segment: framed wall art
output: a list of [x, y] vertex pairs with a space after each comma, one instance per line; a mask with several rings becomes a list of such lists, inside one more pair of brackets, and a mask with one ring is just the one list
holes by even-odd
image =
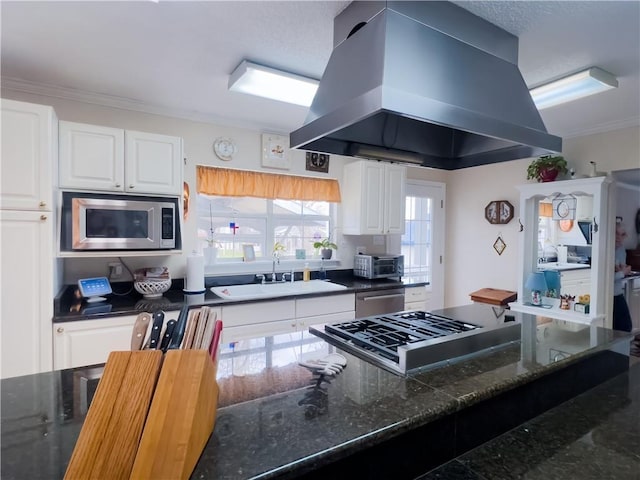
[[283, 136], [268, 134], [262, 134], [262, 166], [267, 168], [290, 169], [291, 163], [289, 152], [289, 141], [287, 137]]
[[330, 155], [316, 152], [306, 152], [306, 171], [313, 171], [317, 172], [328, 173], [329, 167], [329, 156]]

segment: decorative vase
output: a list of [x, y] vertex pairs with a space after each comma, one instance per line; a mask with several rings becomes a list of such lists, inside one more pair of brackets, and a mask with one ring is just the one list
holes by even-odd
[[331, 259], [332, 255], [332, 249], [322, 249], [321, 252], [321, 258], [326, 260]]
[[205, 265], [212, 265], [216, 263], [217, 253], [217, 247], [204, 247], [203, 250], [203, 254], [205, 262]]
[[551, 182], [555, 180], [558, 174], [558, 170], [553, 168], [549, 168], [545, 169], [541, 169], [539, 173], [539, 178], [541, 182]]

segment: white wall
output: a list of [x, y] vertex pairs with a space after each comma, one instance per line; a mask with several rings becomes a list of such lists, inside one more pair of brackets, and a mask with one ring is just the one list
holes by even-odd
[[[469, 293], [482, 288], [489, 287], [517, 291], [518, 238], [519, 232], [518, 215], [508, 225], [491, 225], [484, 218], [484, 207], [492, 200], [507, 199], [514, 205], [515, 211], [520, 211], [519, 195], [515, 185], [533, 182], [526, 180], [526, 170], [530, 159], [515, 161], [448, 172], [446, 179], [447, 186], [445, 276], [445, 307], [470, 303]], [[577, 176], [588, 175], [591, 171], [590, 161], [596, 161], [598, 171], [610, 172], [640, 167], [640, 128], [636, 127], [564, 140], [563, 154], [571, 167], [575, 168]], [[508, 246], [500, 257], [494, 250], [492, 245], [499, 234]]]

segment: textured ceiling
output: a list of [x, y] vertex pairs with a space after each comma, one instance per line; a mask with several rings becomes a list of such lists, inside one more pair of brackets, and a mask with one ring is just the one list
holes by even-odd
[[[269, 131], [287, 133], [301, 126], [306, 115], [306, 108], [230, 92], [227, 87], [228, 76], [243, 58], [320, 79], [332, 49], [333, 18], [350, 3], [339, 1], [231, 2], [2, 2], [0, 6], [2, 87], [95, 101], [137, 109]], [[564, 137], [591, 133], [640, 124], [640, 1], [624, 2], [468, 1], [455, 3], [518, 36], [520, 40], [520, 69], [529, 87], [590, 66], [598, 66], [616, 75], [621, 83], [617, 90], [542, 111], [542, 115], [549, 132]]]

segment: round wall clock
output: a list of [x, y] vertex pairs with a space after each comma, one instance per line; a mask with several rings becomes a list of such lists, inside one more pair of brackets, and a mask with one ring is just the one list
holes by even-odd
[[485, 217], [490, 224], [506, 224], [512, 220], [514, 215], [514, 208], [512, 204], [505, 200], [499, 200], [495, 201], [491, 201], [485, 208]]
[[232, 161], [233, 157], [237, 150], [235, 143], [230, 138], [224, 137], [220, 137], [214, 141], [213, 148], [215, 153], [218, 158], [224, 161]]

